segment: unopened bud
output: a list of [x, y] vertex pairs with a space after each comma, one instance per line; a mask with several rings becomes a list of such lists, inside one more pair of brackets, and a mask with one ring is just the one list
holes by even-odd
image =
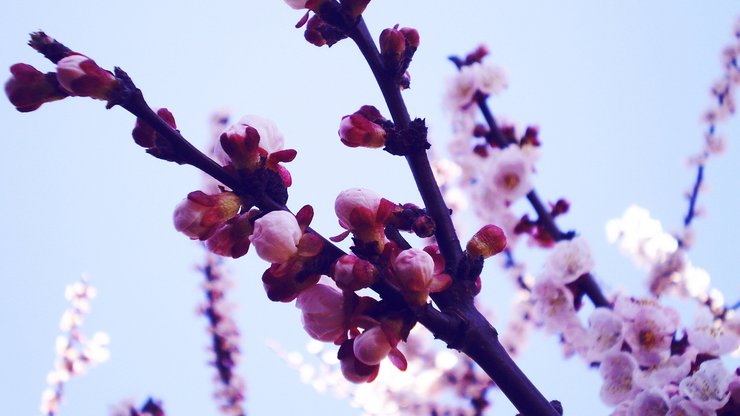
[[405, 27], [400, 29], [400, 31], [404, 36], [406, 43], [407, 47], [410, 47], [414, 49], [417, 49], [420, 43], [420, 37], [418, 31], [413, 28]]
[[212, 235], [217, 228], [236, 215], [240, 207], [241, 202], [238, 196], [231, 192], [223, 192], [216, 195], [210, 195], [206, 194], [201, 191], [193, 191], [175, 209], [173, 220], [176, 229], [193, 239], [205, 240]]
[[434, 220], [430, 216], [426, 215], [422, 215], [417, 218], [412, 225], [412, 230], [418, 237], [425, 238], [433, 236], [436, 230], [436, 226]]
[[503, 230], [499, 227], [491, 224], [485, 226], [475, 233], [466, 246], [466, 250], [469, 257], [479, 257], [488, 258], [504, 250], [506, 246], [506, 237]]
[[347, 380], [353, 383], [358, 383], [371, 382], [377, 377], [380, 367], [378, 364], [374, 365], [368, 365], [357, 359], [354, 354], [354, 339], [343, 342], [339, 349], [337, 356], [340, 362], [340, 368], [343, 375]]
[[114, 75], [98, 66], [93, 60], [83, 55], [76, 54], [62, 58], [57, 64], [57, 79], [63, 88], [72, 95], [89, 97], [101, 100], [108, 100], [111, 92], [118, 82]]
[[331, 271], [331, 275], [339, 288], [345, 290], [356, 291], [369, 286], [374, 282], [378, 272], [374, 265], [366, 260], [361, 259], [354, 255], [344, 255], [337, 260], [333, 265]]
[[[158, 132], [152, 128], [149, 124], [138, 118], [137, 118], [135, 126], [132, 132], [132, 136], [137, 144], [147, 149], [156, 148], [159, 143], [161, 145], [164, 140]], [[158, 116], [174, 129], [177, 126], [173, 115], [167, 108], [161, 108], [156, 111]]]
[[381, 32], [379, 40], [381, 54], [386, 60], [397, 63], [400, 62], [403, 55], [406, 49], [406, 39], [403, 33], [398, 30], [398, 24], [392, 28], [387, 28]]
[[382, 125], [386, 120], [374, 106], [364, 105], [355, 113], [343, 117], [341, 121], [338, 133], [342, 142], [349, 147], [359, 147], [378, 148], [385, 145], [386, 132]]
[[67, 94], [61, 90], [58, 82], [54, 73], [43, 74], [31, 65], [19, 63], [11, 66], [10, 69], [12, 76], [5, 84], [5, 92], [8, 98], [18, 111], [23, 112], [29, 112], [38, 109], [42, 104], [66, 98]]
[[302, 322], [305, 330], [314, 339], [325, 342], [333, 342], [346, 334], [347, 329], [344, 324], [345, 320], [344, 313], [344, 297], [342, 293], [327, 285], [321, 284], [316, 284], [304, 290], [297, 296], [296, 307], [300, 309], [302, 313]]
[[253, 225], [250, 220], [252, 216], [251, 213], [246, 213], [237, 216], [228, 221], [216, 230], [206, 241], [206, 246], [208, 250], [216, 254], [227, 257], [238, 258], [246, 254], [248, 251], [250, 244], [249, 238], [253, 231]]
[[286, 262], [298, 252], [298, 244], [303, 234], [294, 215], [286, 211], [273, 211], [255, 221], [254, 227], [254, 231], [250, 239], [259, 257], [271, 263], [282, 263]]
[[357, 359], [367, 365], [377, 365], [386, 357], [392, 348], [387, 336], [380, 326], [376, 326], [367, 330], [355, 338], [353, 349], [353, 353]]

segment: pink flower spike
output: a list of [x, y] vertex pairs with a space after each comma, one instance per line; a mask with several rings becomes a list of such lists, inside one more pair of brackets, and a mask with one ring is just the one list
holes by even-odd
[[192, 239], [196, 239], [205, 240], [211, 236], [217, 228], [236, 215], [241, 205], [241, 202], [238, 196], [231, 192], [225, 192], [215, 195], [208, 195], [200, 191], [193, 191], [175, 209], [173, 220], [176, 229], [185, 234]]
[[298, 251], [298, 244], [303, 234], [295, 217], [290, 212], [284, 211], [273, 211], [256, 220], [254, 224], [254, 231], [250, 238], [251, 242], [257, 252], [258, 256], [264, 260], [274, 264], [279, 263], [284, 263], [291, 259]]
[[57, 62], [57, 78], [62, 87], [71, 95], [84, 96], [106, 101], [110, 98], [111, 91], [118, 85], [118, 81], [112, 73], [101, 68], [91, 59], [83, 55], [77, 54], [64, 57]]

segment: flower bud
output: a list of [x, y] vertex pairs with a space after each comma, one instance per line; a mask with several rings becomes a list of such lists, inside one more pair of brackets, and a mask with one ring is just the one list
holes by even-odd
[[426, 215], [421, 215], [415, 219], [412, 225], [412, 230], [417, 236], [421, 238], [425, 238], [433, 236], [436, 230], [436, 225], [434, 221], [430, 216]]
[[406, 39], [403, 33], [398, 30], [398, 24], [395, 27], [386, 29], [382, 31], [379, 40], [381, 55], [387, 60], [391, 62], [400, 62], [406, 49]]
[[290, 212], [284, 211], [273, 211], [255, 221], [254, 226], [254, 231], [250, 239], [259, 257], [271, 263], [285, 263], [298, 252], [298, 244], [303, 234], [294, 216]]
[[[157, 131], [152, 128], [149, 124], [138, 118], [137, 117], [135, 126], [132, 132], [132, 136], [137, 144], [147, 149], [156, 148], [158, 143], [162, 143], [163, 139]], [[166, 108], [161, 108], [156, 110], [157, 115], [174, 129], [176, 125], [174, 117], [170, 111]]]
[[344, 255], [337, 260], [333, 265], [331, 271], [332, 277], [340, 289], [352, 291], [356, 291], [363, 288], [368, 287], [373, 283], [378, 273], [377, 269], [368, 261], [361, 259], [354, 255]]
[[249, 238], [253, 231], [253, 225], [250, 220], [252, 216], [251, 212], [236, 216], [228, 221], [216, 230], [206, 241], [206, 247], [213, 253], [226, 257], [239, 258], [247, 253], [250, 245]]
[[339, 131], [339, 135], [342, 142], [349, 147], [359, 147], [378, 148], [385, 145], [386, 132], [382, 125], [386, 120], [375, 107], [366, 105], [361, 107], [358, 111], [351, 115], [344, 116], [341, 121]]
[[374, 219], [381, 202], [381, 197], [370, 190], [359, 188], [353, 188], [341, 192], [337, 197], [335, 201], [335, 213], [339, 219], [340, 225], [346, 229], [351, 230], [359, 225], [358, 217], [369, 217]]
[[340, 366], [343, 376], [349, 381], [353, 383], [358, 383], [371, 382], [376, 378], [379, 371], [379, 365], [368, 365], [357, 359], [354, 354], [353, 347], [355, 339], [344, 341], [340, 347], [337, 356], [340, 362]]
[[61, 90], [58, 82], [54, 73], [44, 74], [32, 66], [27, 64], [19, 63], [11, 66], [10, 69], [12, 76], [5, 84], [5, 92], [8, 98], [18, 111], [23, 112], [29, 112], [38, 109], [42, 104], [66, 98], [67, 94]]
[[62, 87], [72, 95], [89, 97], [101, 100], [108, 100], [110, 92], [118, 83], [114, 75], [98, 66], [93, 60], [83, 55], [76, 54], [65, 57], [58, 61], [57, 66], [57, 78]]
[[506, 237], [503, 230], [499, 227], [491, 224], [485, 226], [475, 233], [471, 239], [466, 245], [466, 249], [468, 256], [473, 258], [481, 256], [484, 258], [490, 257], [503, 251], [507, 244]]
[[427, 291], [432, 279], [434, 271], [434, 261], [430, 255], [425, 251], [417, 248], [411, 248], [401, 252], [394, 261], [393, 264], [397, 279], [404, 289], [415, 292], [422, 292]]
[[403, 35], [405, 39], [407, 46], [414, 49], [417, 49], [420, 43], [420, 37], [417, 29], [405, 27], [400, 29], [400, 31]]
[[259, 161], [259, 156], [266, 157], [272, 153], [278, 152], [284, 148], [284, 137], [274, 122], [268, 119], [254, 115], [245, 115], [236, 123], [232, 125], [223, 132], [220, 139], [221, 147], [214, 148], [214, 158], [224, 166], [233, 162], [236, 167], [253, 166]]
[[193, 239], [205, 240], [212, 235], [217, 228], [236, 215], [240, 207], [241, 202], [238, 196], [231, 192], [225, 192], [215, 195], [208, 195], [200, 191], [193, 191], [176, 208], [174, 214], [174, 224], [176, 229]]
[[297, 296], [296, 307], [302, 311], [302, 322], [305, 330], [314, 339], [325, 342], [333, 342], [346, 334], [347, 329], [344, 324], [345, 320], [344, 313], [344, 298], [342, 293], [327, 285], [321, 284], [317, 284], [303, 291]]
[[355, 338], [353, 349], [353, 353], [357, 359], [367, 365], [377, 365], [386, 357], [392, 348], [387, 336], [380, 326], [376, 326], [367, 330]]

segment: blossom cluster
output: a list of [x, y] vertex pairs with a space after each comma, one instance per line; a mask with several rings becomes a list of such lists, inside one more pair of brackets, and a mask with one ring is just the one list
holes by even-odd
[[65, 292], [65, 297], [71, 305], [63, 314], [59, 325], [63, 334], [56, 339], [56, 357], [53, 370], [47, 375], [48, 387], [43, 391], [40, 409], [42, 413], [50, 416], [56, 414], [61, 403], [64, 384], [73, 377], [83, 374], [90, 368], [100, 363], [107, 361], [110, 355], [108, 348], [109, 338], [105, 332], [96, 332], [89, 338], [83, 334], [81, 329], [86, 315], [90, 312], [90, 301], [96, 297], [97, 292], [95, 288], [89, 285], [87, 277], [83, 275], [80, 281], [67, 286]]

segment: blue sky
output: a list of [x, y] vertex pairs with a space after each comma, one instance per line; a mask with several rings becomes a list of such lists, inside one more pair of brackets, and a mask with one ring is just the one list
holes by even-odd
[[[172, 229], [171, 209], [201, 182], [196, 171], [147, 157], [129, 138], [134, 119], [123, 110], [85, 99], [68, 99], [28, 114], [17, 113], [8, 102], [0, 103], [3, 150], [0, 154], [0, 193], [3, 203], [0, 277], [6, 289], [0, 295], [0, 324], [3, 332], [0, 398], [8, 414], [34, 414], [51, 364], [65, 285], [87, 271], [100, 293], [85, 327], [110, 333], [112, 360], [68, 384], [60, 415], [100, 415], [123, 398], [161, 397], [170, 415], [217, 414], [210, 399], [212, 370], [207, 367], [205, 320], [194, 312], [203, 297], [194, 267], [202, 258], [198, 247]], [[492, 102], [494, 113], [520, 123], [540, 125], [543, 152], [534, 183], [545, 199], [569, 198], [573, 210], [560, 223], [587, 236], [595, 251], [597, 277], [609, 288], [641, 293], [641, 274], [604, 238], [604, 224], [634, 202], [647, 208], [669, 229], [676, 229], [687, 207], [682, 196], [694, 177], [682, 161], [701, 146], [702, 127], [698, 120], [709, 103], [708, 88], [720, 74], [719, 55], [739, 11], [735, 1], [691, 2], [686, 1], [438, 2], [410, 0], [372, 2], [365, 18], [373, 34], [396, 23], [419, 29], [422, 43], [411, 67], [412, 89], [405, 94], [412, 116], [426, 117], [434, 143], [442, 144], [451, 136], [441, 104], [444, 81], [455, 70], [445, 57], [464, 53], [483, 42], [489, 45], [492, 60], [510, 70], [510, 89]], [[306, 43], [294, 25], [302, 15], [281, 2], [130, 2], [114, 7], [91, 1], [63, 2], [6, 0], [0, 22], [0, 68], [24, 61], [48, 71], [52, 67], [26, 45], [28, 32], [41, 29], [108, 68], [121, 65], [141, 88], [152, 106], [168, 106], [185, 136], [201, 147], [207, 142], [207, 119], [214, 110], [226, 107], [237, 117], [249, 112], [274, 119], [286, 136], [287, 147], [299, 149], [298, 159], [287, 166], [294, 176], [290, 207], [312, 204], [316, 210], [315, 228], [330, 236], [340, 231], [333, 216], [333, 199], [343, 188], [368, 187], [398, 202], [420, 202], [405, 163], [384, 153], [343, 147], [335, 134], [341, 116], [369, 103], [383, 109], [381, 97], [356, 48], [349, 41], [321, 50]], [[264, 345], [268, 337], [299, 351], [307, 341], [294, 306], [269, 303], [258, 280], [265, 265], [252, 253], [229, 266], [239, 286], [231, 298], [240, 304], [236, 317], [242, 329], [245, 354], [241, 371], [248, 383], [248, 408], [251, 414], [292, 414], [310, 407], [309, 414], [359, 414], [344, 402], [315, 394]], [[691, 260], [712, 274], [715, 283], [732, 301], [740, 297], [735, 259], [740, 244], [737, 189], [740, 125], [735, 119], [723, 128], [730, 145], [727, 154], [712, 162], [706, 173], [710, 191], [701, 197], [709, 215], [696, 224], [698, 239]], [[519, 363], [548, 397], [562, 400], [570, 414], [606, 413], [598, 398], [599, 376], [578, 360], [563, 361], [555, 337], [538, 334]], [[505, 294], [508, 283], [489, 266], [483, 286]], [[495, 396], [494, 415], [514, 414], [505, 399]], [[507, 299], [491, 295], [502, 318], [506, 316]]]

